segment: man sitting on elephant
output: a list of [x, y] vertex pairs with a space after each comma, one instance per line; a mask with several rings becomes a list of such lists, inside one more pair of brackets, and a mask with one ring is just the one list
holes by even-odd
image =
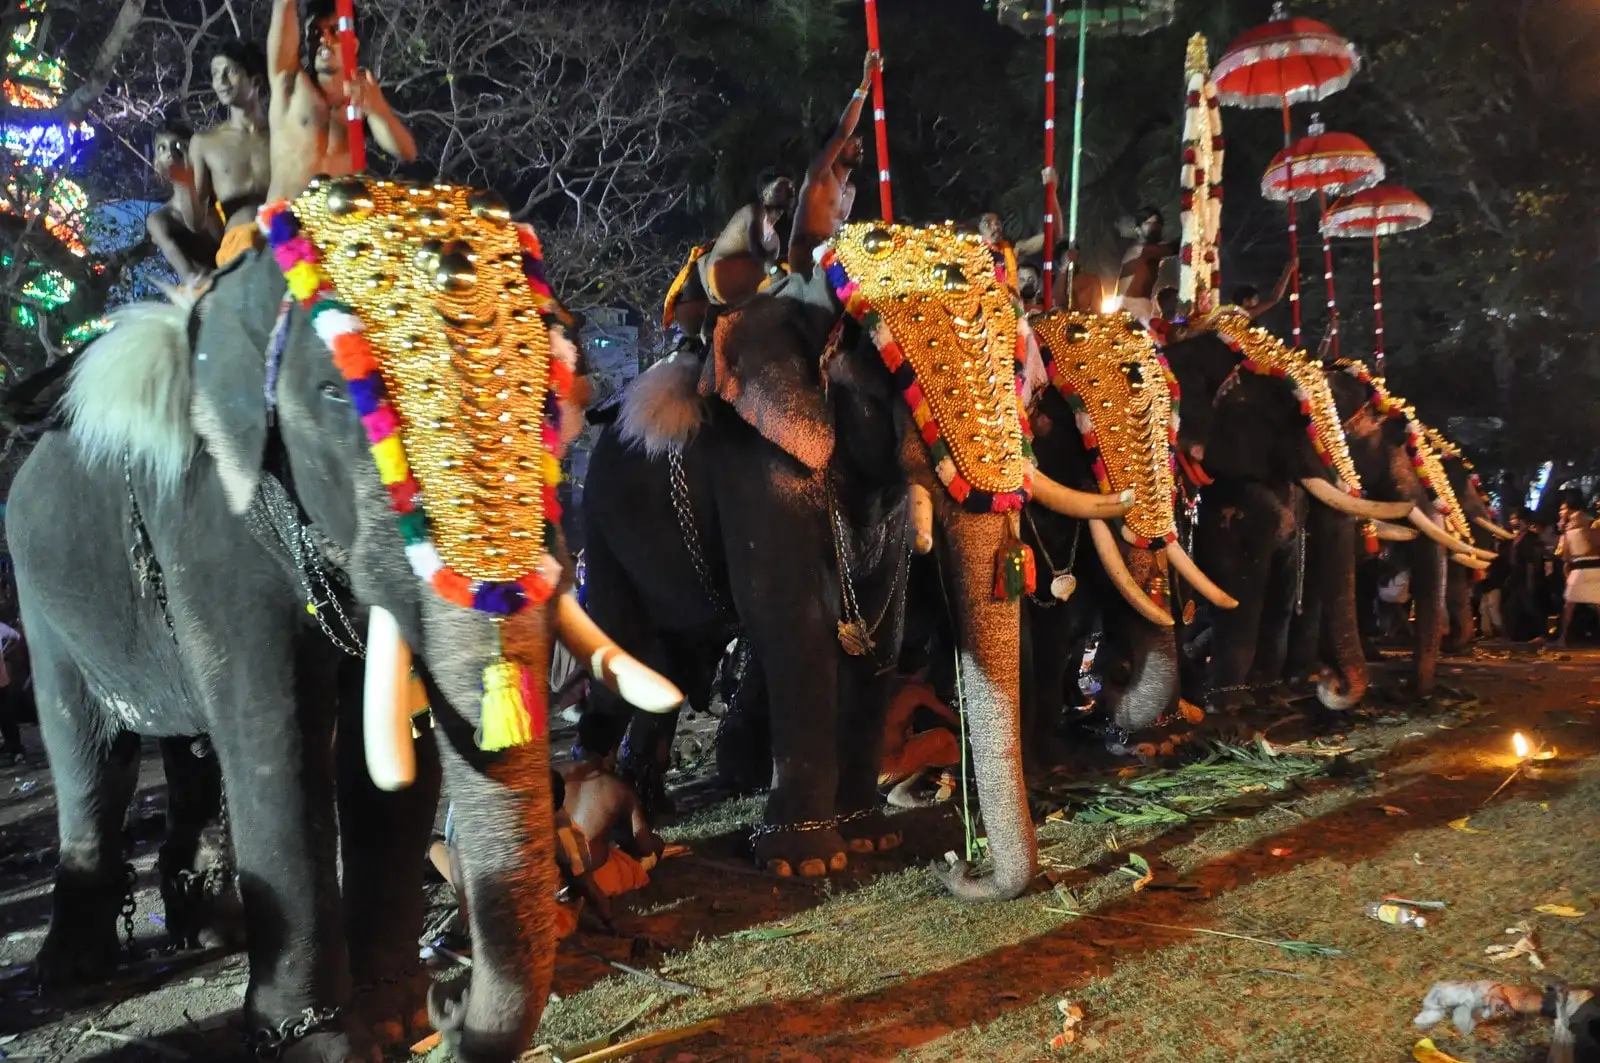
[[850, 176], [864, 159], [863, 141], [855, 133], [867, 96], [873, 74], [881, 68], [881, 56], [873, 50], [865, 58], [861, 83], [852, 95], [835, 131], [809, 168], [801, 189], [790, 240], [789, 257], [791, 269], [807, 278], [811, 276], [814, 251], [834, 235], [840, 225], [850, 217], [856, 191]]
[[781, 272], [782, 248], [778, 226], [793, 208], [795, 195], [794, 181], [786, 174], [770, 169], [763, 172], [758, 181], [758, 199], [743, 206], [733, 215], [711, 246], [698, 250], [691, 258], [673, 284], [667, 300], [667, 324], [677, 323], [687, 337], [701, 336], [714, 308], [737, 308], [755, 295], [770, 279]]

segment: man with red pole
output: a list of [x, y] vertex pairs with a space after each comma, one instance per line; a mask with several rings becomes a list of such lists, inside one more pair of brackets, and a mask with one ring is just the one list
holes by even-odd
[[298, 197], [314, 175], [342, 176], [365, 169], [365, 134], [369, 131], [375, 143], [387, 154], [405, 163], [418, 156], [414, 139], [387, 102], [370, 72], [357, 69], [353, 0], [274, 0], [268, 39], [271, 96], [269, 114], [272, 177], [267, 200], [271, 202]]
[[864, 159], [863, 143], [856, 131], [870, 89], [882, 61], [876, 51], [869, 51], [865, 59], [862, 79], [841, 116], [838, 126], [808, 169], [799, 194], [789, 245], [789, 263], [792, 271], [806, 277], [812, 275], [814, 251], [832, 237], [838, 228], [850, 216], [856, 191], [851, 176]]

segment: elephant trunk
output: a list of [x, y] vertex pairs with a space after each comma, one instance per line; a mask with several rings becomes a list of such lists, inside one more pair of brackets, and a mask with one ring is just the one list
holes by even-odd
[[1127, 685], [1120, 689], [1108, 683], [1103, 693], [1112, 725], [1125, 731], [1136, 732], [1151, 726], [1175, 705], [1179, 686], [1179, 660], [1177, 640], [1172, 629], [1147, 623], [1119, 609], [1108, 608], [1106, 616], [1108, 642], [1120, 654], [1125, 652], [1131, 668]]
[[1311, 533], [1308, 538], [1317, 551], [1307, 563], [1320, 582], [1319, 592], [1322, 608], [1322, 641], [1331, 657], [1334, 674], [1320, 679], [1317, 684], [1318, 701], [1327, 708], [1340, 711], [1352, 709], [1362, 701], [1368, 686], [1366, 662], [1360, 639], [1356, 586], [1356, 523], [1350, 519], [1314, 506], [1308, 515]]
[[944, 876], [947, 886], [957, 898], [968, 901], [1008, 900], [1019, 896], [1031, 883], [1037, 868], [1037, 846], [1023, 774], [1020, 732], [1020, 602], [995, 600], [994, 591], [996, 557], [1009, 535], [1004, 515], [951, 512], [945, 523], [956, 626], [963, 700], [972, 752], [972, 763], [994, 874], [984, 879], [968, 878], [964, 864]]
[[1430, 696], [1434, 688], [1438, 657], [1445, 625], [1446, 607], [1446, 551], [1429, 540], [1420, 539], [1412, 545], [1412, 592], [1415, 605], [1416, 623], [1415, 627], [1416, 641], [1414, 676], [1417, 696]]
[[547, 685], [553, 607], [529, 610], [496, 626], [492, 621], [429, 596], [423, 607], [424, 655], [437, 688], [450, 705], [442, 712], [435, 706], [446, 789], [452, 805], [456, 847], [474, 949], [470, 986], [463, 998], [447, 999], [437, 990], [430, 998], [430, 1018], [455, 1046], [456, 1058], [473, 1063], [509, 1063], [529, 1046], [550, 990], [554, 964], [554, 922], [557, 886], [548, 741], [543, 703], [532, 705], [534, 741], [493, 753], [480, 752], [475, 743], [484, 670], [506, 647], [529, 670], [539, 688]]

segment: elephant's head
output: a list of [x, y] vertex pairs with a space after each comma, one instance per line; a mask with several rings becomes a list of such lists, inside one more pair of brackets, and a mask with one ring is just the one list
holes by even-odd
[[1114, 725], [1131, 731], [1146, 726], [1176, 701], [1178, 674], [1167, 583], [1171, 572], [1220, 608], [1231, 609], [1238, 605], [1199, 570], [1178, 542], [1174, 474], [1180, 417], [1178, 384], [1148, 334], [1130, 314], [1103, 315], [1054, 311], [1031, 319], [1043, 363], [1053, 387], [1042, 394], [1034, 417], [1038, 465], [1063, 483], [1086, 486], [1108, 495], [1132, 491], [1132, 507], [1121, 519], [1118, 535], [1107, 519], [1093, 518], [1088, 522], [1091, 540], [1110, 583], [1152, 630], [1123, 631], [1121, 624], [1104, 624], [1131, 653], [1129, 688], [1106, 687]]
[[218, 276], [195, 318], [194, 419], [236, 513], [251, 507], [264, 472], [278, 477], [313, 524], [349, 557], [348, 573], [356, 601], [370, 610], [366, 723], [368, 760], [379, 786], [404, 786], [410, 766], [409, 678], [414, 647], [428, 688], [461, 840], [461, 859], [475, 945], [472, 995], [444, 1024], [460, 1030], [463, 1058], [510, 1058], [527, 1046], [549, 991], [556, 878], [544, 696], [552, 639], [561, 638], [597, 671], [649, 702], [677, 693], [615, 652], [566, 593], [570, 583], [555, 500], [560, 458], [576, 419], [566, 402], [578, 370], [576, 350], [557, 327], [561, 311], [543, 282], [537, 241], [494, 198], [447, 186], [415, 187], [351, 178], [315, 184], [298, 200], [262, 212], [270, 247]]
[[1483, 489], [1474, 465], [1465, 455], [1459, 446], [1431, 426], [1423, 425], [1424, 438], [1439, 456], [1451, 488], [1459, 504], [1461, 515], [1470, 526], [1488, 538], [1464, 538], [1468, 542], [1483, 541], [1483, 545], [1494, 546], [1494, 540], [1510, 541], [1515, 535], [1495, 521], [1491, 502]]

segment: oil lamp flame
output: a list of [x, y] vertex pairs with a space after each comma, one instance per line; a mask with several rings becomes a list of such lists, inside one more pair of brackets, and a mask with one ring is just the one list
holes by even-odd
[[1523, 760], [1527, 759], [1531, 751], [1531, 747], [1527, 738], [1521, 732], [1515, 732], [1512, 741], [1515, 753], [1519, 760]]
[[1100, 312], [1107, 315], [1116, 313], [1121, 309], [1122, 301], [1121, 297], [1116, 295], [1109, 295], [1102, 298]]

